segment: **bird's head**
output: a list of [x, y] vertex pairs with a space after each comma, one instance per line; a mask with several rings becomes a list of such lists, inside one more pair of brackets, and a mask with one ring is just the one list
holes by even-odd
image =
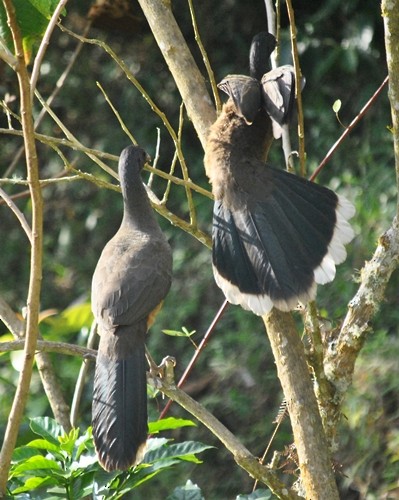
[[131, 145], [122, 150], [120, 155], [119, 162], [119, 174], [120, 178], [128, 176], [130, 177], [135, 174], [139, 174], [143, 168], [145, 163], [149, 162], [151, 159], [149, 156], [140, 146]]

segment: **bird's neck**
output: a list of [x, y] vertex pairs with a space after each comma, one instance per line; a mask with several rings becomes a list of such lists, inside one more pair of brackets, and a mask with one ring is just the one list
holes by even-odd
[[213, 186], [213, 191], [216, 199], [220, 199], [225, 188], [237, 175], [243, 175], [246, 162], [265, 162], [273, 139], [271, 119], [261, 110], [251, 125], [246, 124], [244, 119], [235, 113], [234, 105], [230, 99], [224, 106], [219, 118], [212, 126], [209, 133], [205, 157], [205, 166], [206, 172]]
[[137, 178], [125, 180], [121, 183], [124, 207], [122, 226], [134, 231], [157, 233], [160, 231], [145, 188], [139, 175]]
[[273, 139], [272, 126], [271, 120], [263, 110], [260, 110], [252, 124], [248, 125], [242, 117], [238, 116], [235, 112], [234, 104], [229, 100], [224, 107], [220, 117], [222, 129], [226, 131], [229, 146], [234, 153], [240, 152], [244, 152], [247, 157], [265, 162]]

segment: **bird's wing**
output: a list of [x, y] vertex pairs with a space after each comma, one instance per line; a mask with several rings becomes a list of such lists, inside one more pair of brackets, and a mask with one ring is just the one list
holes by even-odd
[[112, 328], [119, 325], [129, 325], [147, 318], [152, 311], [161, 303], [169, 290], [171, 283], [171, 271], [172, 265], [170, 249], [166, 241], [158, 239], [150, 239], [143, 244], [131, 244], [131, 242], [119, 238], [110, 240], [103, 251], [93, 277], [92, 290], [92, 308], [97, 321], [106, 328]]
[[264, 109], [273, 120], [274, 134], [276, 138], [281, 137], [281, 127], [289, 122], [293, 111], [295, 92], [295, 77], [294, 68], [289, 65], [276, 68], [262, 76], [261, 84], [262, 104]]

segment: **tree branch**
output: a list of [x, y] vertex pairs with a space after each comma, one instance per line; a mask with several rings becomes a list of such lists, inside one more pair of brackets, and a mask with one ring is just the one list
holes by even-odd
[[161, 379], [155, 378], [155, 386], [159, 389], [172, 400], [176, 402], [194, 416], [210, 430], [223, 444], [232, 454], [234, 459], [238, 465], [248, 472], [250, 476], [255, 478], [267, 485], [276, 496], [281, 499], [298, 499], [296, 492], [289, 492], [287, 488], [277, 477], [274, 471], [266, 466], [260, 464], [258, 459], [253, 456], [248, 449], [243, 446], [242, 443], [209, 412], [201, 405], [180, 389], [176, 387], [174, 379], [174, 360], [171, 358], [165, 358], [163, 365], [165, 369], [164, 373], [165, 377]]
[[[390, 227], [380, 238], [372, 259], [366, 263], [360, 273], [361, 281], [357, 293], [349, 303], [348, 310], [338, 337], [334, 342], [330, 343], [325, 361], [325, 371], [328, 378], [335, 386], [336, 392], [330, 424], [335, 429], [340, 418], [340, 411], [341, 403], [347, 389], [351, 383], [356, 360], [370, 330], [370, 324], [384, 297], [386, 288], [392, 274], [397, 268], [399, 264], [399, 225], [398, 221], [399, 203], [398, 198], [397, 213]], [[399, 56], [397, 49], [399, 42], [399, 0], [390, 1], [382, 0], [382, 10], [384, 21], [387, 60], [388, 66], [389, 89], [388, 93], [391, 105], [391, 109], [397, 184], [397, 192], [399, 192]], [[381, 90], [387, 79], [385, 79], [377, 92]], [[363, 115], [363, 109], [359, 115]]]
[[145, 15], [158, 45], [163, 55], [184, 102], [189, 117], [192, 121], [204, 149], [209, 128], [216, 119], [216, 114], [207, 90], [204, 79], [197, 66], [172, 13], [170, 1], [165, 0], [138, 0]]
[[42, 208], [43, 204], [39, 176], [38, 162], [34, 134], [34, 128], [31, 103], [29, 76], [25, 62], [21, 35], [17, 21], [14, 7], [11, 0], [3, 0], [7, 15], [7, 19], [12, 35], [17, 63], [16, 71], [18, 79], [21, 104], [22, 130], [23, 128], [26, 155], [27, 171], [32, 204], [32, 237], [29, 287], [27, 301], [26, 338], [24, 353], [24, 362], [20, 375], [18, 384], [6, 429], [0, 456], [0, 496], [5, 496], [9, 469], [12, 455], [16, 442], [22, 417], [28, 396], [38, 333], [38, 327], [42, 270], [43, 212]]
[[[399, 41], [399, 0], [382, 0], [381, 8], [384, 21], [386, 54], [387, 60], [389, 83], [388, 95], [391, 106], [392, 127], [394, 144], [395, 163], [398, 192], [399, 192], [399, 55], [398, 51]], [[397, 202], [397, 216], [399, 216], [399, 196]]]
[[[65, 355], [84, 357], [88, 359], [95, 359], [97, 352], [96, 350], [72, 344], [61, 342], [38, 340], [37, 343], [37, 352], [53, 352]], [[20, 350], [24, 348], [25, 340], [15, 340], [17, 341], [5, 342], [0, 342], [0, 352], [6, 352]]]
[[299, 461], [302, 485], [306, 493], [306, 498], [313, 499], [325, 498], [330, 500], [339, 499], [327, 443], [315, 395], [312, 386], [312, 381], [307, 367], [303, 345], [298, 334], [292, 315], [273, 309], [269, 314], [263, 317], [275, 360], [279, 377], [287, 403], [292, 428]]

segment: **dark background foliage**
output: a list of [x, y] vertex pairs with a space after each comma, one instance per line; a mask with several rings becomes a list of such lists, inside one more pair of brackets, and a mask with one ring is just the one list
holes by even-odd
[[[335, 100], [341, 99], [340, 121], [347, 126], [386, 76], [383, 25], [378, 2], [327, 0], [323, 2], [294, 2], [301, 66], [307, 82], [303, 94], [308, 173], [312, 172], [344, 130], [331, 107]], [[353, 386], [346, 401], [336, 461], [343, 498], [394, 498], [385, 495], [394, 490], [399, 472], [399, 444], [398, 337], [398, 275], [394, 275], [383, 305], [371, 328], [372, 334], [358, 362]], [[214, 335], [185, 388], [209, 409], [257, 455], [261, 456], [273, 431], [282, 396], [262, 321], [236, 307], [230, 307], [216, 328]], [[334, 283], [319, 289], [319, 308], [326, 321], [338, 323], [356, 289], [356, 274], [372, 253], [377, 240], [394, 216], [396, 197], [389, 105], [385, 89], [360, 124], [343, 143], [318, 179], [354, 201], [357, 211], [354, 223], [357, 236], [350, 248], [346, 263], [340, 266]], [[88, 302], [91, 276], [102, 247], [118, 227], [122, 208], [120, 194], [83, 181], [59, 183], [45, 189], [45, 245], [42, 310], [55, 309], [60, 312], [74, 305]], [[95, 83], [99, 81], [140, 145], [154, 158], [159, 126], [160, 130], [160, 168], [168, 170], [175, 148], [165, 129], [134, 86], [127, 81], [110, 57], [96, 46], [86, 44], [52, 108], [84, 145], [117, 155], [129, 141]], [[196, 330], [194, 340], [198, 343], [224, 299], [212, 280], [209, 249], [163, 220], [162, 225], [174, 249], [174, 282], [164, 308], [149, 335], [148, 344], [157, 361], [168, 353], [178, 358], [177, 373], [179, 377], [194, 352], [189, 340], [163, 335], [161, 329]], [[89, 35], [106, 41], [127, 64], [177, 129], [180, 99], [164, 61], [137, 3], [131, 2], [134, 19], [125, 16], [111, 24], [109, 19], [97, 20]], [[248, 51], [252, 35], [266, 28], [264, 2], [202, 1], [195, 4], [199, 29], [218, 82], [227, 73], [248, 73]], [[142, 487], [142, 498], [165, 498], [176, 485], [183, 484], [188, 477], [199, 484], [207, 498], [229, 498], [251, 490], [252, 482], [208, 431], [199, 426], [174, 437], [189, 439], [195, 438], [217, 447], [205, 454], [205, 464], [176, 470]], [[9, 209], [0, 205], [0, 294], [18, 311], [26, 300], [29, 266], [29, 253], [24, 234]], [[71, 56], [78, 41], [56, 29], [39, 80], [40, 93], [48, 95]], [[14, 368], [18, 355], [2, 355], [0, 362], [0, 434], [4, 431], [17, 374]], [[182, 146], [193, 182], [208, 187], [202, 162], [203, 150], [186, 116]], [[180, 0], [173, 2], [174, 14], [203, 73], [202, 57], [195, 42], [187, 2]], [[53, 356], [66, 398], [70, 402], [81, 360]], [[42, 323], [41, 331], [48, 338], [84, 344], [89, 326], [59, 329], [49, 321]], [[90, 1], [70, 0], [65, 24], [78, 33], [83, 32]], [[35, 375], [26, 416], [44, 415], [50, 411], [39, 381]], [[38, 145], [42, 179], [59, 173], [63, 165], [50, 148]], [[4, 175], [22, 141], [2, 135], [0, 153], [0, 176]], [[64, 154], [79, 168], [109, 181], [109, 177], [77, 152], [64, 148]], [[211, 231], [211, 201], [195, 194], [201, 230]], [[173, 188], [168, 204], [169, 209], [183, 217], [188, 217], [183, 188]], [[17, 95], [15, 74], [0, 65], [0, 94]], [[83, 428], [90, 424], [91, 383], [88, 379], [79, 422]], [[289, 62], [290, 52], [287, 15], [282, 8], [282, 63]], [[292, 442], [288, 420], [283, 422], [272, 447], [281, 450]], [[62, 137], [62, 133], [49, 117], [40, 125], [40, 132]], [[150, 401], [150, 415], [155, 420], [165, 402], [160, 398]], [[283, 166], [283, 156], [276, 141], [270, 157], [272, 163]], [[27, 196], [16, 202], [27, 215], [30, 207]], [[24, 162], [20, 160], [12, 175], [24, 176]], [[165, 182], [156, 178], [154, 189], [161, 194]], [[170, 414], [185, 415], [175, 404]], [[0, 127], [7, 127], [6, 115], [1, 114]], [[6, 188], [10, 194], [23, 191], [20, 187]], [[19, 110], [16, 100], [9, 105]], [[29, 437], [22, 432], [21, 443]]]

